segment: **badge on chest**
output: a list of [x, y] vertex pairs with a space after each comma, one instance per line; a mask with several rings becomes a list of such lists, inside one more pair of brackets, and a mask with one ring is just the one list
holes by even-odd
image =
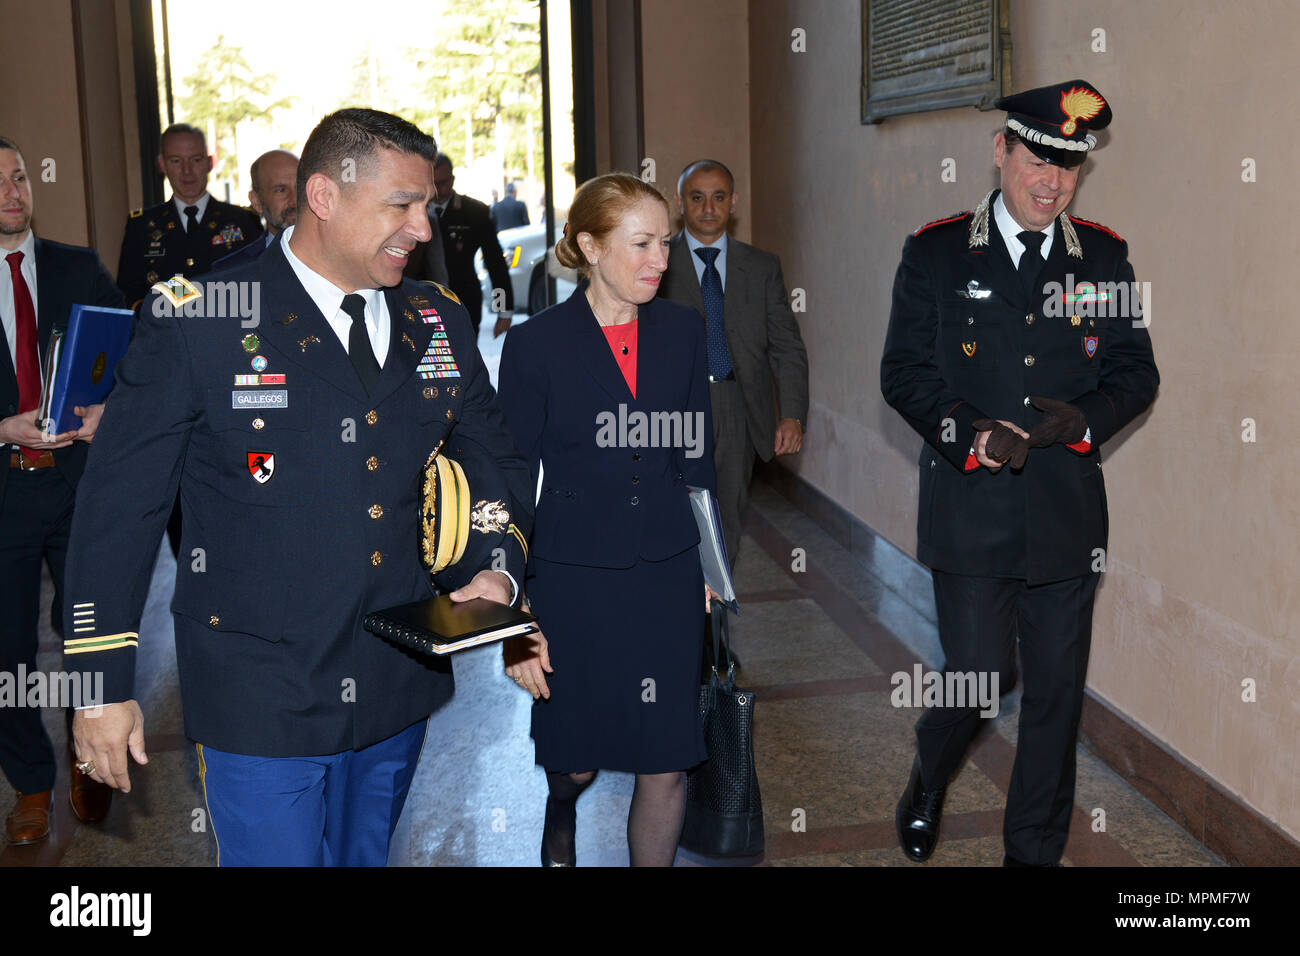
[[247, 467], [253, 479], [260, 484], [264, 484], [270, 481], [275, 471], [275, 457], [273, 453], [267, 452], [248, 452], [247, 457]]

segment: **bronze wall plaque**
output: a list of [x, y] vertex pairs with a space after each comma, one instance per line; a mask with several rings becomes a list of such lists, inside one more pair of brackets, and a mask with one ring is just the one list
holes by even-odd
[[1011, 44], [1009, 26], [1009, 0], [863, 0], [863, 44], [862, 123], [875, 123], [888, 116], [967, 105], [990, 110], [995, 99], [1010, 92]]

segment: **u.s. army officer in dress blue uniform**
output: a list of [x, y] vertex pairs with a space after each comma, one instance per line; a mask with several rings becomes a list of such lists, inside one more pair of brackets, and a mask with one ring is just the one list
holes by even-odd
[[[455, 299], [401, 278], [404, 254], [427, 235], [433, 141], [400, 118], [368, 110], [344, 110], [323, 119], [306, 144], [299, 173], [299, 222], [255, 262], [221, 274], [222, 282], [255, 283], [261, 296], [256, 325], [237, 316], [174, 316], [156, 293], [149, 298], [89, 459], [73, 530], [68, 569], [66, 661], [71, 670], [102, 671], [108, 706], [100, 719], [76, 721], [77, 753], [96, 777], [128, 790], [125, 744], [143, 756], [143, 722], [133, 684], [137, 645], [161, 636], [138, 633], [153, 552], [178, 486], [186, 516], [173, 608], [186, 734], [199, 744], [200, 766], [221, 864], [382, 864], [421, 748], [428, 715], [453, 694], [450, 664], [413, 655], [362, 629], [365, 614], [434, 593], [417, 557], [418, 478], [428, 455], [445, 441], [474, 446], [495, 463], [511, 493], [510, 512], [526, 533], [531, 512], [526, 463], [517, 454], [475, 345], [469, 317]], [[439, 586], [516, 602], [525, 562], [521, 535], [507, 536], [503, 575], [486, 568], [459, 568]], [[358, 181], [344, 186], [331, 178], [344, 156], [357, 158]]]

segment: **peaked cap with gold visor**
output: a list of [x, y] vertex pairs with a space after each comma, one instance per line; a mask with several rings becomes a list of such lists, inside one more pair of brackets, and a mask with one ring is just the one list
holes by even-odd
[[492, 565], [495, 549], [502, 547], [507, 535], [514, 535], [527, 554], [526, 542], [510, 516], [511, 499], [506, 482], [493, 459], [475, 445], [462, 442], [448, 448], [439, 445], [428, 458], [421, 475], [419, 535], [420, 560], [439, 588], [448, 591], [464, 586], [479, 571]]

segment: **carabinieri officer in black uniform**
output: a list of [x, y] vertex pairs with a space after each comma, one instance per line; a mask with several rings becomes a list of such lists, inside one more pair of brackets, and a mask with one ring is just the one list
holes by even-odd
[[132, 211], [125, 228], [119, 261], [117, 283], [131, 308], [138, 306], [154, 283], [167, 280], [178, 274], [191, 278], [209, 271], [213, 263], [263, 233], [259, 217], [245, 209], [215, 199], [205, 189], [213, 165], [201, 131], [187, 124], [172, 124], [162, 135], [158, 166], [169, 181], [173, 197], [162, 204]]
[[[1082, 163], [1111, 117], [1110, 106], [1091, 84], [1076, 80], [1004, 97], [996, 105], [1008, 111], [1005, 128], [995, 138], [994, 158], [1002, 183], [973, 210], [922, 226], [906, 241], [896, 277], [881, 370], [883, 395], [925, 439], [919, 461], [918, 558], [932, 568], [945, 672], [997, 674], [1002, 692], [1013, 683], [1017, 632], [1023, 681], [1018, 748], [1003, 822], [1006, 865], [1057, 865], [1068, 835], [1075, 783], [1075, 748], [1088, 662], [1093, 598], [1104, 563], [1108, 524], [1099, 447], [1152, 403], [1159, 380], [1124, 240], [1104, 226], [1067, 215]], [[928, 859], [937, 841], [945, 789], [979, 723], [979, 705], [958, 707], [950, 700], [925, 712], [917, 724], [918, 756], [896, 814], [900, 843], [909, 859]]]
[[[484, 203], [454, 191], [454, 176], [451, 159], [445, 154], [439, 152], [434, 165], [435, 198], [429, 209], [430, 216], [440, 233], [449, 286], [468, 311], [476, 333], [479, 329], [483, 300], [482, 289], [474, 265], [475, 252], [481, 249], [485, 268], [490, 276], [493, 290], [502, 289], [503, 301], [496, 313], [495, 335], [503, 334], [510, 328], [514, 307], [513, 284], [487, 207]], [[405, 272], [409, 277], [425, 280], [438, 278], [418, 263]], [[422, 246], [411, 258], [414, 263], [424, 250]]]

